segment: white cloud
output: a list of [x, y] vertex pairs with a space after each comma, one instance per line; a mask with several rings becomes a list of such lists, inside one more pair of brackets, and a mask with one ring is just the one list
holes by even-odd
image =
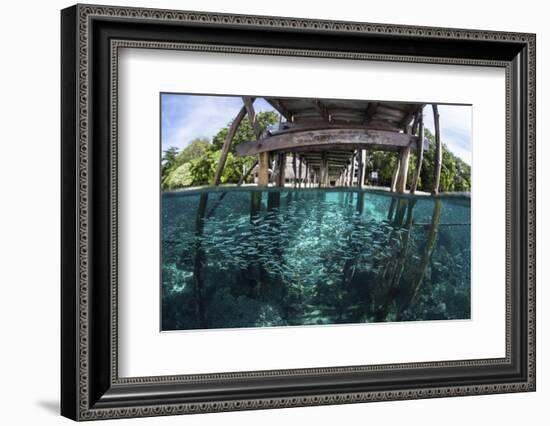
[[[210, 139], [222, 128], [228, 125], [238, 113], [243, 105], [241, 98], [237, 96], [214, 96], [171, 94], [163, 94], [162, 99], [162, 146], [163, 150], [173, 146], [181, 149], [188, 145], [194, 138], [203, 137]], [[269, 111], [274, 110], [266, 101], [260, 98], [254, 104], [256, 112]]]
[[187, 95], [163, 95], [162, 128], [162, 145], [164, 149], [170, 146], [181, 148], [185, 147], [194, 139], [200, 137], [212, 138], [220, 129], [224, 127], [235, 117], [242, 106], [240, 98]]

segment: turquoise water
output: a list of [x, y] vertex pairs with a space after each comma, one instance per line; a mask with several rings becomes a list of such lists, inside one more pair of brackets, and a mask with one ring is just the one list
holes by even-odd
[[351, 190], [259, 190], [250, 188], [216, 189], [163, 193], [162, 201], [162, 330], [174, 330], [308, 325], [433, 320], [470, 319], [470, 201], [468, 197], [399, 197], [389, 193], [362, 192]]

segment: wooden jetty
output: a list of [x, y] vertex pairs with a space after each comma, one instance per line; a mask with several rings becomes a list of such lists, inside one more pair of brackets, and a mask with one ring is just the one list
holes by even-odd
[[[426, 104], [349, 100], [333, 100], [309, 98], [264, 98], [281, 116], [280, 128], [273, 130], [262, 130], [256, 118], [253, 97], [242, 97], [243, 106], [233, 121], [225, 139], [213, 184], [219, 185], [224, 166], [240, 122], [248, 115], [254, 129], [255, 140], [238, 144], [235, 148], [237, 156], [254, 156], [258, 158], [246, 175], [255, 172], [257, 186], [264, 187], [269, 185], [284, 186], [285, 182], [297, 187], [365, 186], [367, 178], [365, 172], [368, 151], [379, 150], [395, 152], [398, 156], [390, 190], [401, 194], [407, 191], [407, 176], [411, 151], [417, 154], [416, 172], [408, 189], [412, 194], [416, 191], [423, 161], [423, 153], [429, 142], [425, 139], [423, 113]], [[433, 193], [438, 194], [441, 169], [441, 145], [437, 105], [432, 105], [435, 127], [436, 151]], [[287, 158], [290, 154], [292, 161], [291, 165]]]

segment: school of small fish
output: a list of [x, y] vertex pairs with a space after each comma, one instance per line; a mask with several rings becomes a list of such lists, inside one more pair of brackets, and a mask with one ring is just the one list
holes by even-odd
[[[358, 194], [354, 192], [303, 192], [287, 190], [278, 194], [278, 203], [270, 205], [268, 192], [262, 193], [260, 210], [251, 212], [249, 191], [233, 191], [220, 202], [220, 193], [210, 193], [200, 227], [197, 217], [197, 195], [163, 200], [162, 252], [164, 277], [162, 282], [171, 284], [165, 291], [176, 294], [190, 288], [199, 257], [202, 269], [220, 271], [230, 275], [243, 274], [259, 268], [273, 280], [278, 280], [300, 297], [303, 323], [327, 323], [326, 314], [333, 307], [312, 304], [321, 288], [339, 288], [344, 280], [366, 271], [376, 274], [384, 273], [386, 265], [399, 254], [407, 240], [407, 268], [420, 263], [427, 230], [425, 226], [397, 226], [387, 218], [392, 197], [368, 194], [361, 209], [358, 208]], [[436, 255], [432, 255], [431, 268], [442, 273], [449, 273], [449, 268], [458, 273], [469, 272], [469, 259], [462, 259], [460, 252], [455, 258], [455, 264], [440, 260]], [[431, 206], [430, 201], [419, 201], [414, 209], [419, 222], [430, 222]], [[442, 228], [441, 232], [460, 232], [464, 235], [464, 228], [455, 227]], [[469, 245], [469, 226], [463, 241]], [[358, 305], [352, 305], [347, 308], [356, 309]]]

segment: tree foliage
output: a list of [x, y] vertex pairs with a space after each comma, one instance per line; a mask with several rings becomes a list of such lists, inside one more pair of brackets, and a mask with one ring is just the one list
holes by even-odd
[[[440, 192], [467, 192], [471, 190], [471, 170], [470, 166], [458, 157], [453, 154], [443, 142], [442, 145], [442, 167], [439, 188]], [[393, 152], [373, 151], [367, 154], [366, 170], [367, 176], [373, 171], [378, 171], [378, 185], [383, 186], [390, 186], [394, 171], [397, 165], [398, 157], [398, 153]], [[428, 149], [424, 150], [423, 161], [417, 189], [426, 192], [431, 192], [433, 184], [435, 169], [435, 136], [427, 129], [425, 129], [425, 137], [429, 142]], [[407, 179], [407, 187], [410, 187], [416, 171], [417, 158], [416, 153], [412, 152], [410, 158]]]
[[[221, 128], [211, 141], [205, 138], [198, 138], [191, 141], [187, 147], [180, 151], [176, 147], [171, 147], [164, 151], [162, 161], [162, 174], [161, 181], [163, 190], [172, 190], [188, 186], [208, 185], [212, 183], [225, 139], [228, 133], [231, 122], [225, 127]], [[470, 166], [450, 151], [443, 142], [442, 147], [442, 167], [440, 181], [440, 192], [467, 192], [471, 190], [471, 170]], [[238, 126], [221, 178], [221, 183], [237, 183], [253, 163], [255, 159], [251, 157], [239, 157], [235, 155], [235, 147], [240, 143], [256, 140], [252, 125], [249, 119], [245, 117]], [[378, 186], [390, 186], [398, 159], [398, 154], [394, 152], [376, 151], [370, 151], [367, 155], [366, 170], [367, 176], [374, 171], [378, 172]], [[423, 162], [417, 189], [422, 191], [431, 192], [433, 183], [435, 164], [435, 136], [426, 128], [425, 137], [429, 142], [429, 146], [424, 152]], [[259, 112], [256, 117], [263, 131], [279, 122], [279, 116], [275, 111]], [[416, 171], [416, 155], [413, 151], [410, 158], [407, 187], [411, 185], [413, 177]]]
[[[171, 147], [164, 151], [162, 162], [161, 184], [164, 190], [171, 190], [189, 186], [209, 185], [213, 180], [216, 168], [221, 155], [221, 151], [231, 123], [221, 129], [212, 139], [212, 144], [208, 139], [202, 138], [194, 139], [187, 147], [180, 151], [175, 147]], [[254, 159], [250, 157], [236, 157], [235, 152], [235, 146], [243, 142], [256, 140], [252, 125], [246, 116], [239, 125], [235, 134], [231, 148], [227, 158], [221, 178], [221, 183], [237, 183], [243, 175], [253, 163]], [[257, 113], [257, 120], [263, 130], [279, 122], [279, 115], [273, 111]]]

